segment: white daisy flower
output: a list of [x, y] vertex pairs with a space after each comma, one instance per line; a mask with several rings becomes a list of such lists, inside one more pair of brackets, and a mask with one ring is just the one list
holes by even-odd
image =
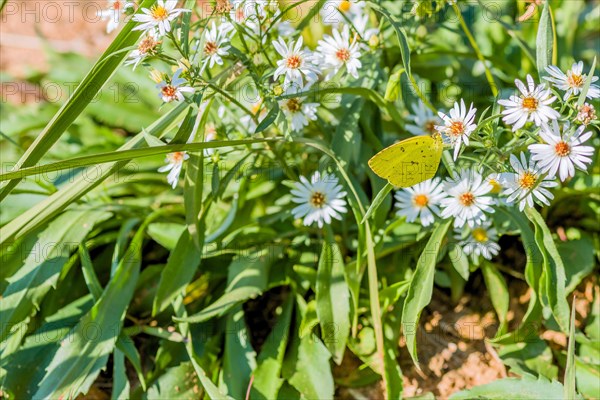
[[433, 224], [436, 215], [440, 215], [439, 203], [445, 196], [443, 187], [439, 178], [435, 178], [420, 183], [409, 188], [406, 188], [396, 192], [395, 197], [398, 203], [396, 205], [398, 209], [397, 214], [400, 217], [405, 216], [407, 222], [413, 222], [418, 218], [420, 218], [422, 225], [426, 227]]
[[358, 78], [358, 70], [363, 65], [359, 59], [361, 55], [358, 44], [355, 40], [350, 41], [350, 33], [348, 25], [345, 24], [341, 32], [334, 28], [332, 32], [332, 36], [326, 34], [323, 39], [318, 42], [317, 51], [321, 57], [323, 62], [323, 68], [331, 70], [326, 77], [326, 79], [335, 75], [342, 67], [346, 66], [346, 71], [356, 79]]
[[551, 91], [543, 85], [536, 86], [531, 75], [527, 75], [527, 88], [522, 81], [516, 79], [515, 84], [521, 93], [520, 96], [513, 95], [508, 99], [497, 101], [506, 108], [502, 113], [504, 116], [503, 121], [509, 125], [513, 125], [512, 130], [515, 131], [523, 127], [528, 121], [532, 121], [538, 126], [560, 117], [560, 114], [550, 106], [557, 98], [551, 95]]
[[[556, 88], [565, 92], [563, 99], [565, 101], [573, 95], [577, 96], [581, 91], [587, 78], [587, 74], [583, 74], [583, 62], [579, 61], [578, 63], [574, 63], [571, 68], [565, 75], [559, 68], [553, 65], [546, 67], [546, 71], [552, 76], [543, 78], [552, 83]], [[597, 85], [591, 84], [586, 95], [587, 98], [592, 99], [600, 97], [600, 89]], [[592, 82], [596, 82], [599, 78], [595, 76], [592, 77]]]
[[130, 57], [126, 60], [125, 65], [133, 65], [134, 71], [137, 67], [146, 57], [154, 55], [157, 53], [157, 48], [162, 42], [157, 40], [157, 35], [155, 30], [152, 29], [147, 31], [142, 39], [138, 45], [137, 49], [131, 52]]
[[303, 43], [303, 39], [301, 35], [294, 45], [293, 40], [289, 45], [281, 38], [273, 42], [274, 47], [283, 58], [277, 61], [278, 67], [273, 75], [276, 81], [281, 75], [285, 75], [284, 85], [287, 86], [291, 84], [295, 84], [301, 86], [305, 83], [303, 81], [304, 77], [309, 83], [317, 80], [318, 68], [313, 64], [314, 56], [308, 51], [302, 49]]
[[183, 101], [184, 99], [183, 93], [194, 93], [195, 91], [192, 87], [186, 86], [181, 86], [187, 81], [179, 76], [182, 72], [182, 69], [178, 69], [174, 74], [169, 83], [164, 80], [158, 83], [156, 87], [160, 89], [159, 97], [165, 102], [168, 103], [174, 101]]
[[555, 197], [546, 188], [556, 187], [558, 183], [542, 175], [540, 170], [532, 159], [528, 163], [524, 153], [521, 153], [520, 160], [512, 153], [510, 157], [510, 163], [515, 172], [513, 173], [501, 173], [502, 183], [505, 188], [502, 194], [508, 196], [507, 203], [513, 204], [518, 200], [520, 212], [523, 211], [526, 205], [530, 207], [534, 207], [534, 199], [538, 204], [545, 205], [550, 205], [549, 201]]
[[594, 106], [588, 103], [584, 103], [582, 106], [578, 107], [578, 113], [575, 119], [578, 122], [586, 126], [596, 119], [596, 111]]
[[169, 171], [169, 174], [167, 176], [167, 182], [175, 189], [178, 183], [183, 164], [185, 160], [189, 159], [189, 155], [184, 152], [175, 152], [167, 155], [165, 160], [167, 165], [159, 168], [157, 172], [165, 172]]
[[467, 233], [462, 230], [456, 232], [455, 239], [459, 240], [458, 244], [466, 255], [471, 257], [474, 263], [478, 264], [480, 257], [490, 260], [500, 252], [500, 247], [498, 243], [498, 235], [496, 229], [492, 226], [491, 222], [486, 222], [467, 229]]
[[325, 174], [321, 175], [318, 171], [313, 174], [310, 181], [302, 175], [300, 181], [295, 184], [295, 188], [291, 190], [293, 203], [300, 204], [291, 211], [295, 218], [303, 218], [304, 225], [308, 226], [316, 222], [319, 228], [322, 228], [324, 224], [330, 224], [333, 218], [340, 220], [342, 219], [342, 214], [347, 212], [345, 196], [347, 196], [337, 178], [332, 175]]
[[210, 29], [206, 29], [204, 32], [203, 43], [203, 58], [201, 62], [201, 72], [207, 67], [212, 68], [215, 64], [219, 65], [223, 65], [223, 61], [222, 57], [227, 56], [229, 53], [230, 32], [234, 29], [232, 25], [228, 23], [221, 24], [217, 29], [217, 27], [214, 21], [213, 21]]
[[461, 227], [466, 223], [472, 227], [483, 222], [487, 219], [486, 213], [493, 213], [494, 209], [491, 207], [494, 203], [493, 198], [488, 193], [493, 189], [492, 185], [485, 181], [479, 173], [470, 169], [466, 169], [459, 172], [454, 179], [449, 178], [444, 183], [444, 190], [448, 196], [440, 201], [443, 208], [441, 214], [442, 218], [455, 217], [454, 227]]
[[[317, 120], [317, 109], [319, 105], [318, 103], [311, 103], [306, 101], [306, 97], [290, 97], [279, 100], [279, 105], [285, 116], [292, 132], [299, 132], [306, 126], [308, 126], [310, 120], [314, 121]], [[285, 95], [297, 93], [303, 89], [291, 85], [284, 93]], [[306, 86], [304, 89], [308, 89]]]
[[444, 124], [443, 126], [436, 126], [435, 129], [442, 133], [447, 141], [454, 147], [454, 160], [456, 160], [461, 147], [463, 143], [467, 146], [469, 145], [469, 137], [476, 128], [475, 118], [476, 108], [473, 108], [472, 102], [468, 111], [462, 98], [459, 106], [459, 102], [455, 102], [453, 109], [450, 110], [449, 116], [441, 112], [438, 113], [439, 117], [443, 120]]
[[142, 8], [143, 14], [137, 14], [133, 16], [133, 20], [141, 23], [132, 30], [143, 30], [158, 29], [161, 36], [162, 36], [171, 31], [171, 22], [183, 12], [191, 12], [191, 10], [176, 8], [178, 0], [158, 0], [150, 9], [146, 8]]
[[532, 154], [532, 160], [537, 161], [538, 165], [543, 173], [548, 173], [548, 178], [553, 178], [558, 174], [561, 181], [565, 181], [566, 179], [575, 175], [575, 167], [583, 171], [588, 170], [586, 165], [592, 162], [591, 156], [594, 154], [594, 147], [582, 145], [592, 136], [592, 132], [583, 133], [585, 126], [581, 126], [571, 135], [569, 134], [570, 126], [567, 122], [564, 126], [562, 134], [559, 125], [554, 120], [552, 126], [544, 125], [539, 133], [545, 143], [541, 144], [532, 144], [527, 147]]
[[97, 16], [104, 20], [108, 20], [106, 32], [110, 33], [118, 28], [122, 16], [128, 8], [133, 8], [134, 4], [130, 1], [122, 0], [107, 0], [107, 9], [102, 10], [97, 12]]
[[417, 136], [422, 135], [432, 135], [436, 132], [436, 128], [442, 121], [420, 100], [411, 106], [413, 113], [406, 118], [412, 122], [412, 124], [406, 124], [405, 129], [412, 134]]

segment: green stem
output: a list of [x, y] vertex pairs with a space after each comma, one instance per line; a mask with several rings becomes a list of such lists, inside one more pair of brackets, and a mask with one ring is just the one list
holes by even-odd
[[491, 90], [494, 97], [498, 97], [498, 91], [491, 72], [486, 63], [485, 57], [484, 57], [468, 27], [462, 15], [462, 13], [458, 4], [454, 4], [453, 7], [456, 14], [459, 20], [460, 25], [468, 39], [476, 54], [478, 59], [481, 61], [485, 69], [485, 74]]

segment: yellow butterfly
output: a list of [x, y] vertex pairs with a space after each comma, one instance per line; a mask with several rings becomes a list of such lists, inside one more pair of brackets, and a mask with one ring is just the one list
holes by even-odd
[[420, 136], [407, 139], [392, 145], [384, 149], [371, 158], [368, 163], [369, 167], [380, 177], [387, 180], [396, 187], [410, 187], [424, 181], [432, 178], [436, 173], [442, 156], [443, 146], [442, 137], [438, 134], [433, 136]]

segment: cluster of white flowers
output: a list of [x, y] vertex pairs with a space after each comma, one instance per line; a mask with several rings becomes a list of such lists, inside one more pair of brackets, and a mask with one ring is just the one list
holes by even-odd
[[[235, 123], [250, 134], [254, 133], [262, 119], [275, 110], [279, 126], [287, 135], [300, 133], [318, 119], [321, 103], [310, 95], [313, 87], [324, 81], [352, 81], [360, 78], [364, 55], [378, 47], [380, 31], [373, 26], [372, 14], [365, 1], [326, 0], [320, 13], [325, 32], [308, 47], [300, 30], [282, 14], [278, 2], [273, 0], [215, 0], [210, 16], [194, 23], [196, 28], [182, 46], [182, 31], [178, 18], [193, 11], [179, 8], [177, 0], [159, 0], [149, 9], [143, 8], [133, 15], [134, 29], [143, 32], [137, 48], [131, 53], [126, 65], [148, 65], [163, 103], [192, 101], [186, 97], [206, 88], [214, 77], [235, 77], [251, 63], [267, 65], [267, 70], [254, 89], [258, 97], [246, 104], [245, 115], [235, 117]], [[483, 162], [475, 164], [472, 156], [461, 156], [474, 140], [483, 147], [482, 131], [494, 129], [479, 120], [473, 103], [467, 105], [462, 98], [447, 112], [434, 112], [434, 108], [420, 100], [412, 105], [413, 114], [407, 116], [405, 130], [412, 135], [441, 135], [458, 166], [446, 172], [451, 175], [445, 179], [437, 177], [396, 192], [397, 216], [411, 223], [418, 221], [427, 228], [440, 218], [454, 220], [455, 235], [467, 255], [490, 259], [499, 252], [498, 236], [490, 217], [497, 207], [548, 205], [553, 198], [552, 189], [575, 175], [576, 168], [584, 172], [592, 161], [594, 149], [586, 144], [593, 134], [585, 128], [596, 120], [595, 108], [590, 104], [574, 100], [586, 89], [586, 99], [600, 98], [600, 88], [595, 83], [599, 78], [585, 76], [583, 62], [577, 62], [565, 73], [555, 66], [548, 67], [542, 83], [536, 83], [532, 75], [527, 75], [525, 81], [515, 80], [516, 94], [497, 102], [503, 109], [499, 116], [510, 129], [504, 129], [507, 135], [516, 135], [519, 146], [492, 152], [501, 164], [500, 170], [492, 170]], [[322, 227], [347, 212], [346, 194], [335, 176], [315, 171], [311, 178], [302, 177], [292, 191], [292, 201], [298, 204], [292, 211], [294, 217], [303, 219], [304, 224]], [[110, 1], [101, 16], [109, 20], [107, 30], [115, 30], [124, 14], [136, 8], [134, 1]], [[167, 158], [167, 165], [159, 170], [169, 173], [167, 180], [175, 189], [187, 153], [172, 153]], [[171, 73], [160, 72], [149, 65], [155, 59], [171, 65]], [[169, 40], [179, 54], [175, 57], [165, 54], [160, 45]], [[216, 128], [209, 123], [206, 127], [205, 141], [216, 139]], [[221, 104], [219, 119], [229, 111]], [[213, 150], [206, 150], [204, 155], [215, 156]]]
[[[369, 43], [375, 43], [379, 30], [370, 26], [370, 14], [364, 1], [326, 1], [321, 12], [323, 23], [329, 27], [330, 33], [325, 33], [312, 50], [305, 46], [302, 34], [281, 12], [279, 2], [272, 0], [216, 0], [208, 17], [201, 20], [199, 26], [186, 41], [186, 51], [182, 49], [182, 34], [180, 16], [191, 13], [189, 9], [179, 8], [180, 0], [158, 0], [151, 8], [141, 8], [135, 14], [136, 1], [108, 1], [107, 8], [99, 14], [102, 18], [109, 19], [107, 28], [109, 32], [117, 28], [127, 11], [133, 14], [132, 20], [137, 24], [132, 30], [143, 32], [137, 48], [133, 50], [126, 61], [126, 65], [132, 65], [134, 69], [143, 64], [151, 69], [151, 77], [157, 84], [159, 98], [165, 103], [188, 101], [185, 95], [191, 95], [204, 87], [204, 82], [210, 80], [216, 68], [238, 68], [241, 60], [235, 55], [241, 53], [249, 55], [250, 47], [259, 46], [261, 50], [273, 56], [271, 82], [272, 87], [281, 88], [276, 94], [281, 124], [286, 134], [300, 132], [312, 121], [316, 121], [319, 103], [310, 100], [306, 93], [321, 79], [357, 79], [362, 65], [360, 58], [370, 48]], [[259, 99], [250, 104], [251, 115], [245, 115], [238, 120], [251, 134], [257, 127], [257, 123], [269, 112], [262, 93]], [[161, 171], [170, 171], [168, 181], [172, 186], [176, 184], [185, 156], [169, 155], [167, 166]], [[171, 64], [173, 74], [161, 72], [151, 67], [153, 59]], [[161, 44], [166, 41], [171, 42], [179, 54], [176, 58], [164, 52]], [[234, 50], [232, 43], [237, 36], [236, 47], [241, 43], [242, 47]]]
[[[549, 189], [559, 186], [557, 179], [564, 182], [575, 175], [576, 168], [585, 172], [592, 161], [594, 148], [584, 144], [592, 137], [592, 132], [586, 130], [588, 124], [596, 119], [595, 108], [586, 102], [580, 107], [571, 104], [576, 113], [575, 118], [560, 114], [566, 107], [552, 107], [557, 98], [549, 87], [543, 84], [537, 85], [529, 74], [526, 85], [520, 80], [515, 81], [519, 94], [498, 102], [504, 107], [503, 120], [514, 132], [525, 128], [528, 121], [533, 123], [530, 135], [536, 142], [524, 145], [531, 155], [522, 152], [508, 155], [510, 168], [504, 172], [489, 171], [487, 175], [480, 169], [463, 169], [443, 182], [437, 178], [402, 190], [396, 193], [398, 216], [405, 217], [407, 222], [414, 222], [418, 217], [424, 227], [433, 224], [436, 217], [453, 218], [462, 249], [476, 260], [481, 256], [490, 259], [499, 252], [499, 247], [496, 242], [498, 235], [489, 218], [495, 207], [517, 205], [520, 211], [535, 204], [549, 205], [554, 196]], [[431, 135], [438, 132], [453, 149], [454, 160], [458, 159], [462, 148], [469, 145], [469, 137], [478, 129], [475, 119], [477, 110], [472, 105], [467, 109], [464, 100], [454, 104], [448, 115], [440, 112], [439, 116], [444, 124], [421, 102], [413, 106], [413, 114], [407, 118], [413, 123], [406, 126], [408, 132], [415, 135]], [[543, 77], [557, 89], [565, 92], [562, 99], [567, 107], [571, 99], [581, 93], [587, 77], [583, 72], [583, 62], [577, 62], [565, 73], [555, 66], [550, 66], [546, 70], [550, 76]], [[593, 76], [586, 97], [592, 99], [600, 97], [600, 88], [592, 83], [599, 79]]]

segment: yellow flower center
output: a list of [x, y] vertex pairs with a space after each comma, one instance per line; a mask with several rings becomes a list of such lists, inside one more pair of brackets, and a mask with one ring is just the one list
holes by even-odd
[[436, 122], [433, 120], [429, 120], [425, 122], [423, 126], [424, 131], [430, 135], [432, 135], [435, 131]]
[[316, 208], [321, 208], [325, 205], [326, 201], [326, 198], [324, 194], [320, 192], [314, 192], [311, 197], [310, 200], [311, 205]]
[[286, 106], [291, 113], [296, 113], [300, 111], [301, 109], [301, 103], [298, 98], [292, 98], [287, 101]]
[[536, 98], [532, 97], [525, 97], [523, 100], [522, 107], [531, 112], [536, 110], [538, 106], [538, 101]]
[[527, 171], [520, 176], [519, 180], [519, 184], [521, 188], [525, 189], [530, 190], [534, 188], [537, 180], [537, 176], [531, 172]]
[[570, 87], [575, 88], [580, 88], [583, 84], [584, 79], [583, 79], [582, 75], [570, 74], [567, 79], [567, 82]]
[[568, 156], [570, 153], [570, 148], [569, 144], [563, 141], [559, 142], [555, 145], [555, 152], [558, 156], [563, 157]]
[[161, 90], [162, 95], [165, 97], [169, 98], [173, 98], [176, 96], [177, 90], [176, 88], [170, 85], [166, 85], [168, 86], [164, 86]]
[[349, 11], [350, 10], [352, 5], [350, 0], [342, 0], [338, 7], [340, 11], [345, 13]]
[[427, 206], [429, 202], [429, 199], [427, 195], [421, 194], [419, 194], [413, 197], [413, 204], [418, 207], [421, 208], [423, 208]]
[[216, 43], [214, 42], [207, 42], [204, 47], [204, 53], [207, 55], [214, 55], [216, 52], [217, 54], [218, 47]]
[[151, 7], [151, 14], [154, 19], [160, 21], [166, 20], [169, 14], [166, 8], [163, 7], [158, 5], [155, 5]]
[[340, 61], [345, 62], [347, 62], [350, 58], [351, 55], [349, 50], [347, 49], [340, 49], [336, 51], [336, 56]]
[[184, 152], [173, 152], [175, 153], [171, 153], [167, 156], [170, 162], [174, 163], [178, 163], [184, 160]]
[[140, 43], [138, 47], [138, 51], [142, 54], [146, 54], [153, 51], [155, 47], [161, 43], [160, 41], [156, 41], [153, 37], [149, 36], [146, 36]]
[[464, 124], [460, 121], [453, 121], [450, 125], [448, 129], [448, 133], [452, 136], [456, 137], [461, 136], [464, 132]]
[[496, 180], [495, 179], [491, 179], [488, 181], [491, 186], [492, 186], [492, 190], [489, 192], [496, 194], [500, 193], [502, 189], [502, 185]]
[[463, 206], [467, 207], [473, 205], [475, 201], [475, 196], [470, 192], [466, 192], [459, 196], [459, 201]]
[[487, 242], [488, 238], [487, 232], [483, 228], [479, 227], [472, 230], [472, 236], [475, 240], [476, 241], [480, 243], [484, 243]]
[[302, 58], [297, 55], [291, 55], [286, 61], [286, 66], [291, 69], [295, 69], [299, 68], [302, 62]]

